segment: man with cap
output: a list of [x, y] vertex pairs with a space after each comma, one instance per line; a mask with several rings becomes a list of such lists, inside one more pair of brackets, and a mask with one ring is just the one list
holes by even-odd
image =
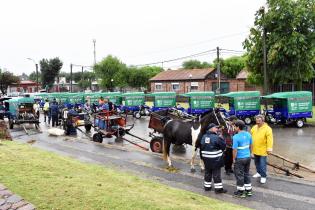
[[215, 193], [226, 193], [227, 191], [223, 188], [221, 176], [221, 169], [224, 165], [223, 156], [223, 152], [226, 146], [225, 142], [218, 134], [218, 126], [212, 123], [208, 126], [206, 134], [202, 137], [201, 142], [200, 155], [205, 164], [204, 187], [205, 191], [211, 191], [212, 182], [213, 177]]

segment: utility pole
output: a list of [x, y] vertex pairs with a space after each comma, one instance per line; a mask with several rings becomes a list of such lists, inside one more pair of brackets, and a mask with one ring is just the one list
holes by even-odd
[[39, 88], [38, 81], [39, 83], [38, 72], [38, 64], [37, 63], [35, 64], [36, 68], [36, 78], [37, 88], [37, 92], [39, 92]]
[[218, 46], [217, 48], [217, 72], [218, 84], [217, 93], [219, 94], [221, 93], [220, 88], [220, 58], [219, 53], [220, 55], [220, 50]]
[[264, 83], [264, 94], [268, 94], [269, 90], [268, 92], [268, 86], [267, 69], [267, 58], [266, 41], [266, 29], [264, 23], [265, 25], [264, 21], [265, 13], [265, 9], [263, 6], [261, 9], [263, 21], [263, 35], [262, 39], [263, 43], [263, 67]]
[[72, 70], [73, 64], [70, 64], [70, 92], [72, 92]]
[[96, 46], [95, 48], [96, 43], [96, 39], [93, 39], [94, 51], [94, 65], [96, 65]]
[[82, 92], [84, 92], [83, 82], [84, 80], [83, 76], [84, 74], [83, 75], [84, 67], [82, 65], [81, 69], [82, 67], [82, 73], [81, 77], [82, 85], [81, 83], [82, 87]]

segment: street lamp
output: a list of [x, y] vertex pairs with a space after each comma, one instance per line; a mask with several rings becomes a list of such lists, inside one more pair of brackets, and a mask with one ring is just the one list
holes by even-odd
[[35, 65], [36, 69], [36, 81], [37, 85], [36, 83], [37, 87], [37, 92], [39, 92], [38, 81], [38, 65], [35, 61], [35, 60], [31, 58], [26, 58], [29, 60], [33, 61]]

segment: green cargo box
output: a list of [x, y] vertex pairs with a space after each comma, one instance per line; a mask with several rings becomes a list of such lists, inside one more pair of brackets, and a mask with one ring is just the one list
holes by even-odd
[[123, 100], [124, 98], [125, 104], [123, 105], [131, 107], [132, 106], [139, 106], [144, 104], [145, 100], [145, 94], [142, 92], [132, 92], [130, 93], [126, 93], [122, 94]]
[[288, 113], [307, 112], [312, 112], [312, 92], [306, 91], [297, 91], [293, 92], [283, 92], [275, 93], [270, 95], [264, 96], [261, 98], [267, 99], [271, 99], [273, 100], [275, 105], [279, 107], [287, 108], [288, 112]]
[[191, 109], [207, 109], [214, 108], [215, 100], [215, 93], [211, 91], [207, 91], [209, 92], [191, 92], [184, 94], [182, 94], [182, 96], [189, 97], [189, 104]]
[[235, 111], [244, 110], [260, 110], [260, 92], [258, 91], [242, 91], [238, 92], [231, 92], [224, 94], [219, 95], [219, 97], [228, 97], [229, 99], [229, 105], [232, 106]]
[[154, 107], [163, 108], [167, 108], [176, 106], [176, 93], [174, 92], [154, 92], [156, 93], [147, 94], [147, 96], [155, 97], [154, 98]]

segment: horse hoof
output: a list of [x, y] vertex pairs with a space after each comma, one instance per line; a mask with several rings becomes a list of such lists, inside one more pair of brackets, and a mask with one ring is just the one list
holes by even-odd
[[191, 173], [195, 173], [196, 171], [196, 169], [195, 168], [191, 168], [190, 172], [191, 170]]

